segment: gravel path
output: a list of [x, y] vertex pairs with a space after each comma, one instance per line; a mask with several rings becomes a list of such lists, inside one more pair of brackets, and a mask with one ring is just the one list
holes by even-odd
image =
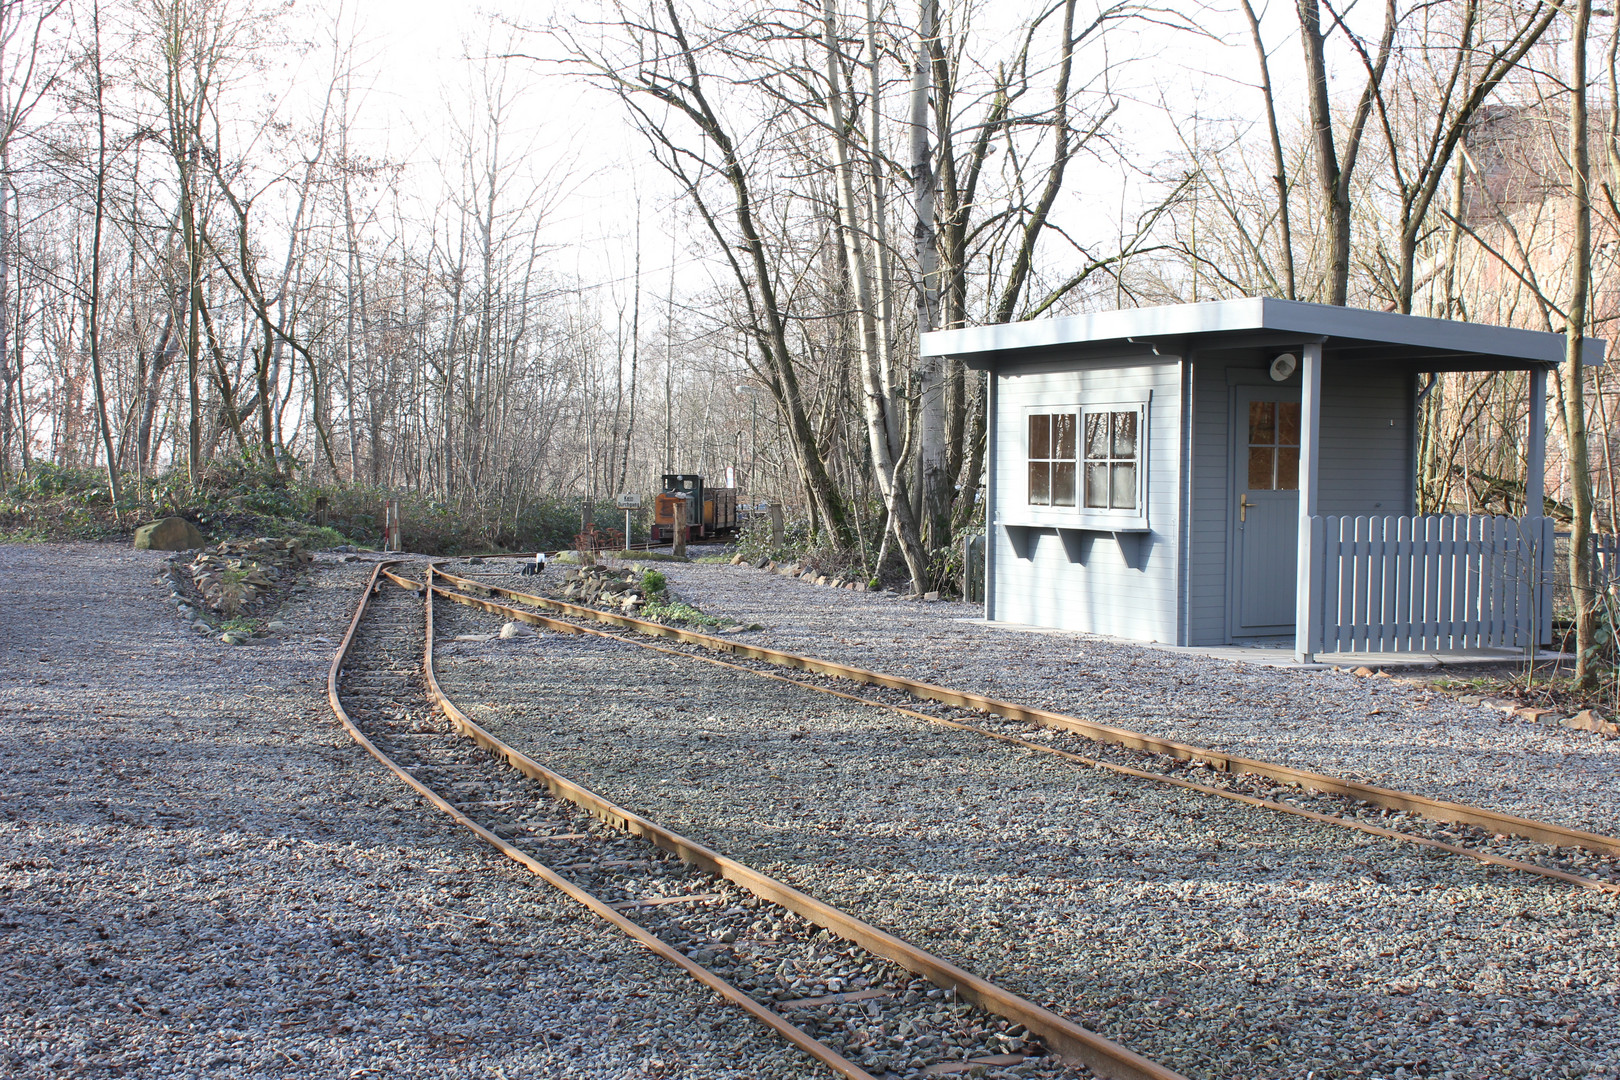
[[[602, 639], [543, 634], [531, 639], [452, 642], [439, 661], [445, 689], [494, 732], [597, 791], [1040, 1001], [1158, 1061], [1197, 1077], [1620, 1077], [1620, 902], [1317, 824], [1294, 820], [989, 745], [980, 737]], [[440, 603], [441, 636], [492, 630], [491, 616]], [[776, 626], [793, 614], [777, 595]], [[915, 619], [913, 607], [886, 614]]]
[[700, 564], [659, 564], [674, 589], [708, 613], [723, 614], [764, 629], [730, 634], [740, 640], [890, 672], [1250, 757], [1620, 836], [1620, 740], [1529, 723], [1390, 680], [1328, 671], [1289, 671], [1126, 645], [1076, 633], [1014, 630], [968, 621], [983, 615], [975, 604], [910, 602], [892, 594], [835, 590], [749, 568]]
[[516, 1077], [821, 1076], [826, 1073], [479, 843], [414, 798], [342, 733], [324, 701], [325, 673], [369, 565], [322, 562], [310, 590], [284, 611], [291, 630], [280, 640], [235, 649], [185, 631], [154, 581], [161, 557], [115, 545], [0, 545], [0, 577], [11, 589], [0, 612], [0, 1075], [26, 1077]]

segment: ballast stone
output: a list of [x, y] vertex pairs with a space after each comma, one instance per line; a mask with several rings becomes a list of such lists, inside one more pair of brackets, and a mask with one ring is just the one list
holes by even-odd
[[134, 549], [173, 551], [188, 550], [204, 546], [204, 537], [194, 524], [180, 517], [168, 517], [139, 527], [134, 533]]

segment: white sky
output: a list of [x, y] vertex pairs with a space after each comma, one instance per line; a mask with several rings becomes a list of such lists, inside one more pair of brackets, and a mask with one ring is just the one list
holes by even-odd
[[[535, 64], [515, 63], [512, 78], [528, 84], [514, 138], [533, 144], [531, 159], [539, 169], [561, 159], [571, 160], [571, 180], [548, 229], [557, 269], [588, 283], [620, 281], [629, 273], [634, 193], [643, 193], [643, 290], [654, 297], [665, 291], [673, 264], [678, 291], [690, 294], [708, 285], [712, 269], [687, 241], [671, 234], [673, 190], [613, 100]], [[416, 171], [414, 188], [427, 198], [437, 185], [433, 161], [443, 154], [452, 103], [466, 100], [461, 88], [477, 73], [465, 56], [504, 40], [506, 31], [490, 26], [491, 13], [536, 26], [551, 18], [559, 5], [551, 0], [486, 0], [478, 4], [439, 0], [340, 0], [357, 29], [356, 61], [368, 90], [356, 134], [382, 155], [410, 163]], [[1114, 126], [1127, 134], [1135, 165], [1150, 173], [1176, 150], [1166, 104], [1176, 113], [1218, 122], [1238, 117], [1262, 124], [1254, 58], [1246, 27], [1233, 10], [1188, 15], [1223, 35], [1224, 44], [1183, 31], [1143, 26], [1110, 37], [1109, 58], [1125, 61], [1110, 86], [1124, 101]], [[1118, 218], [1132, 219], [1143, 178], [1128, 182], [1110, 166], [1081, 158], [1071, 170], [1067, 207], [1059, 206], [1059, 219], [1069, 228], [1094, 229], [1093, 241], [1112, 236]], [[1299, 45], [1293, 31], [1293, 4], [1272, 0], [1264, 16], [1284, 124], [1301, 122]], [[1007, 55], [1018, 25], [1038, 9], [1026, 0], [990, 0], [976, 17], [987, 28], [979, 63], [993, 64]], [[330, 8], [312, 0], [300, 12], [317, 39], [330, 37]], [[324, 89], [326, 59], [310, 55], [301, 65], [299, 80]], [[1346, 84], [1360, 87], [1354, 59], [1341, 59]], [[531, 34], [525, 47], [542, 49], [544, 42]], [[589, 10], [591, 0], [564, 9]]]

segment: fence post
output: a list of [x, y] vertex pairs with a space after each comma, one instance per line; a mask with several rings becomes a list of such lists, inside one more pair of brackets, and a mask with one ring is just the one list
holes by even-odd
[[780, 503], [772, 501], [769, 505], [769, 510], [771, 526], [771, 538], [773, 548], [780, 548], [784, 541], [784, 522], [783, 513]]
[[388, 552], [397, 552], [403, 550], [400, 520], [399, 499], [390, 499], [386, 505], [385, 510], [384, 550]]
[[329, 500], [327, 496], [317, 496], [315, 500], [314, 513], [314, 524], [318, 527], [326, 527], [329, 522]]
[[963, 583], [962, 587], [964, 599], [969, 602], [980, 603], [984, 601], [984, 583], [985, 569], [984, 554], [985, 538], [983, 534], [971, 534], [964, 539]]
[[672, 554], [683, 559], [686, 555], [687, 535], [688, 528], [687, 521], [688, 500], [683, 497], [676, 500], [673, 509], [672, 544]]

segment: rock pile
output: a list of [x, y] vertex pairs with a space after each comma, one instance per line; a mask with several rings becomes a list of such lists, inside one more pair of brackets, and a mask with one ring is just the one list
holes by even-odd
[[633, 613], [646, 602], [641, 572], [636, 569], [615, 569], [599, 564], [587, 564], [567, 571], [558, 597], [563, 600], [604, 607], [618, 607], [626, 613]]
[[187, 568], [195, 588], [208, 610], [228, 616], [236, 616], [279, 583], [293, 577], [312, 561], [312, 555], [295, 539], [260, 538], [255, 540], [225, 542], [199, 553]]
[[[869, 583], [851, 576], [821, 574], [817, 569], [795, 562], [778, 562], [767, 559], [751, 560], [740, 554], [732, 558], [731, 565], [752, 567], [785, 576], [805, 580], [817, 585], [863, 592], [868, 591]], [[938, 593], [930, 593], [924, 599], [936, 600], [940, 597]]]

